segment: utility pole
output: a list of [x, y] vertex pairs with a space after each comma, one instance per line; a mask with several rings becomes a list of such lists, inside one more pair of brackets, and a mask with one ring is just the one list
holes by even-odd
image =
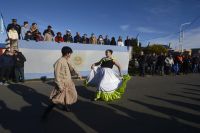
[[180, 29], [179, 42], [179, 52], [183, 52], [183, 47], [184, 35], [183, 26], [191, 24], [191, 22], [186, 22], [188, 23], [184, 23], [180, 25]]

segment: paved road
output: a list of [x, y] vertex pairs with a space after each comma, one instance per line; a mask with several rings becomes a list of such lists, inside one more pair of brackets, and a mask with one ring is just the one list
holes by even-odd
[[196, 74], [197, 75], [177, 76], [168, 76], [144, 77], [146, 78], [138, 77], [133, 77], [129, 83], [126, 92], [121, 100], [107, 103], [100, 101], [96, 102], [89, 101], [94, 94], [96, 88], [83, 88], [81, 81], [75, 81], [80, 100], [73, 106], [73, 112], [68, 113], [62, 111], [59, 107], [54, 109], [49, 116], [48, 122], [40, 122], [40, 117], [45, 108], [48, 104], [48, 96], [54, 84], [50, 81], [46, 83], [38, 81], [30, 81], [23, 84], [10, 85], [6, 87], [4, 86], [0, 86], [0, 133], [82, 133], [80, 132], [95, 133], [97, 132], [102, 133], [155, 133], [200, 133], [200, 75]]

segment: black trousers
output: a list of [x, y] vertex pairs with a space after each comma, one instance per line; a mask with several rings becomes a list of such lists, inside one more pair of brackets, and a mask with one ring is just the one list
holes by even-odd
[[140, 64], [139, 67], [140, 76], [145, 76], [145, 64]]
[[12, 68], [13, 67], [5, 66], [7, 67], [3, 67], [1, 68], [0, 77], [0, 82], [4, 82], [9, 80]]
[[14, 68], [15, 74], [15, 80], [16, 82], [23, 81], [24, 81], [24, 67], [16, 67]]

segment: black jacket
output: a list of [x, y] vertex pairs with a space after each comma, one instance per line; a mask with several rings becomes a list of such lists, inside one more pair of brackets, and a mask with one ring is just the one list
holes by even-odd
[[165, 56], [164, 55], [160, 55], [159, 57], [158, 55], [157, 61], [157, 65], [160, 66], [164, 66], [165, 62]]
[[63, 38], [64, 42], [68, 42], [73, 43], [73, 39], [71, 35], [67, 34], [63, 36]]
[[89, 44], [89, 39], [84, 37], [83, 35], [82, 39], [82, 43], [85, 44]]
[[14, 64], [13, 57], [12, 56], [3, 54], [3, 55], [0, 56], [0, 67], [12, 67]]
[[82, 43], [82, 39], [81, 36], [77, 36], [77, 34], [74, 38], [74, 43]]
[[14, 55], [14, 59], [15, 67], [24, 67], [24, 62], [26, 62], [26, 58], [24, 56], [20, 51], [18, 54], [19, 55]]
[[[54, 32], [55, 31], [51, 30], [51, 33], [53, 37], [55, 36]], [[44, 36], [48, 31], [48, 29], [46, 29], [43, 33]]]
[[131, 46], [131, 40], [129, 39], [127, 40], [125, 40], [125, 46]]
[[152, 55], [152, 56], [149, 57], [149, 63], [150, 65], [155, 64], [156, 64], [157, 60], [157, 57]]
[[146, 63], [146, 56], [144, 55], [142, 55], [138, 57], [138, 62], [140, 66], [144, 66]]
[[104, 45], [110, 45], [110, 39], [104, 39]]
[[116, 45], [116, 41], [115, 40], [111, 40], [110, 45]]

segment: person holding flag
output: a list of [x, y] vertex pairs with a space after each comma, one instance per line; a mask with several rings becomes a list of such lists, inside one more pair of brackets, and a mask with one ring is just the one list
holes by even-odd
[[21, 27], [18, 23], [17, 25], [17, 19], [12, 19], [12, 23], [10, 24], [8, 24], [7, 28], [7, 32], [9, 32], [13, 27], [14, 29], [15, 30], [16, 30], [18, 34], [19, 40], [20, 38], [21, 31]]

